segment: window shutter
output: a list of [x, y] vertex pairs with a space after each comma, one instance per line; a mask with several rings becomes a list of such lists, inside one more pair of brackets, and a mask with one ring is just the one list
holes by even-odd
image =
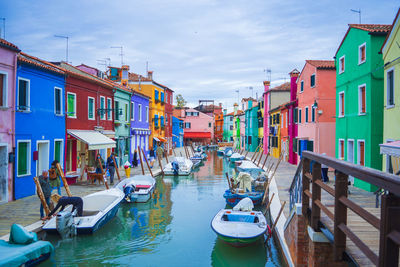
[[361, 87], [361, 112], [364, 113], [366, 112], [366, 102], [365, 104], [366, 100], [366, 96], [365, 87]]
[[340, 112], [341, 116], [344, 116], [344, 94], [341, 94], [340, 97], [341, 104], [341, 108]]
[[26, 110], [27, 109], [26, 96], [26, 88], [27, 82], [22, 80], [19, 80], [19, 90], [18, 95], [19, 101], [19, 105], [18, 109], [22, 110]]
[[74, 112], [74, 101], [75, 103], [74, 95], [68, 94], [67, 105], [68, 105], [67, 108], [68, 114], [69, 116], [73, 116], [75, 115]]
[[28, 173], [28, 161], [27, 163], [28, 155], [27, 156], [28, 148], [27, 150], [28, 143], [24, 142], [20, 142], [19, 144], [18, 142], [18, 175], [23, 175]]
[[6, 75], [0, 74], [0, 106], [4, 106], [5, 102], [5, 91], [6, 89], [4, 88], [5, 82], [4, 80], [5, 76]]
[[61, 162], [61, 141], [55, 141], [55, 157], [54, 155], [55, 160], [58, 160], [56, 161]]
[[364, 142], [360, 142], [359, 144], [360, 148], [359, 151], [360, 149], [360, 156], [359, 154], [360, 160], [360, 165], [363, 166], [365, 165], [365, 158], [364, 160], [365, 155], [364, 150], [365, 150], [364, 146]]

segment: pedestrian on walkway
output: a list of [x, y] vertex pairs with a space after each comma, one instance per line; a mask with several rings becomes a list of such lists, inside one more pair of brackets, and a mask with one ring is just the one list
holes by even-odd
[[52, 190], [57, 188], [57, 191], [60, 196], [61, 194], [61, 185], [60, 176], [61, 176], [57, 168], [57, 164], [60, 163], [56, 160], [54, 160], [51, 165], [51, 169], [50, 167], [49, 172], [50, 183]]
[[136, 167], [138, 166], [138, 159], [137, 150], [135, 150], [133, 155], [133, 159], [132, 164], [135, 168]]
[[[115, 170], [114, 161], [113, 156], [114, 158], [114, 154], [112, 151], [110, 155], [107, 159], [106, 163], [106, 167], [108, 170], [110, 174], [110, 184], [113, 185]], [[115, 162], [117, 169], [118, 167], [117, 162]]]
[[163, 158], [164, 152], [163, 148], [161, 147], [161, 143], [159, 143], [158, 142], [156, 151], [157, 157]]
[[102, 170], [101, 167], [104, 166], [104, 161], [101, 156], [101, 154], [97, 154], [96, 160], [95, 164], [96, 168], [95, 172], [98, 174], [102, 174]]
[[[47, 170], [43, 170], [42, 173], [43, 174], [39, 176], [39, 183], [41, 187], [45, 200], [48, 206], [50, 206], [50, 200], [52, 188], [51, 187], [48, 175], [48, 171]], [[42, 203], [40, 205], [40, 218], [42, 219], [44, 216], [44, 210]]]

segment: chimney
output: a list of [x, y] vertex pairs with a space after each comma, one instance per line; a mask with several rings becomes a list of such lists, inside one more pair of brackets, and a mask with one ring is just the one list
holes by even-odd
[[296, 68], [289, 73], [290, 77], [290, 101], [292, 101], [296, 100], [297, 90], [297, 79], [300, 73]]
[[148, 71], [147, 74], [147, 78], [151, 79], [152, 81], [153, 79], [153, 71]]
[[127, 86], [128, 84], [129, 76], [128, 74], [129, 70], [129, 66], [127, 65], [123, 65], [121, 68], [121, 83], [123, 86]]
[[264, 92], [267, 92], [269, 90], [270, 82], [271, 81], [265, 81], [263, 82], [264, 86]]

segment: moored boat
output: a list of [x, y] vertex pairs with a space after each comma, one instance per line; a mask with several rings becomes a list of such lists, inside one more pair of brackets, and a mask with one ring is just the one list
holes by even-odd
[[[106, 190], [90, 194], [86, 196], [82, 197], [83, 203], [83, 212], [82, 217], [74, 216], [74, 224], [78, 234], [90, 234], [95, 232], [113, 218], [116, 214], [118, 210], [120, 203], [124, 197], [124, 193], [120, 190], [116, 188]], [[48, 233], [58, 233], [57, 228], [56, 221], [56, 217], [60, 215], [60, 214], [52, 218], [41, 228]], [[72, 207], [68, 206], [64, 211], [71, 211]]]
[[190, 175], [191, 172], [193, 167], [193, 162], [190, 160], [183, 157], [175, 157], [173, 161], [169, 162], [165, 167], [163, 171], [165, 176], [166, 175], [174, 175], [185, 176]]
[[150, 199], [155, 187], [156, 181], [154, 178], [149, 175], [137, 175], [123, 180], [115, 187], [125, 193], [124, 201], [128, 202], [132, 202], [145, 203]]
[[235, 162], [241, 160], [243, 160], [245, 157], [242, 155], [238, 153], [233, 153], [230, 158], [231, 163], [232, 162]]
[[251, 174], [252, 176], [257, 177], [261, 171], [262, 173], [263, 171], [263, 169], [262, 169], [252, 162], [247, 160], [242, 160], [241, 164], [240, 165], [236, 167], [238, 171], [243, 172], [247, 172]]
[[238, 204], [242, 199], [246, 198], [250, 198], [252, 201], [254, 205], [261, 205], [264, 194], [264, 192], [255, 191], [249, 192], [239, 193], [238, 189], [237, 191], [226, 190], [223, 196], [225, 198], [226, 202], [226, 203], [232, 207]]

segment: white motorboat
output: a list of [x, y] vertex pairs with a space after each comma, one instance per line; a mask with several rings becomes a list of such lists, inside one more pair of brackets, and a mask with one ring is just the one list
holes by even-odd
[[173, 175], [186, 176], [190, 174], [192, 170], [193, 166], [193, 162], [189, 159], [187, 159], [183, 157], [175, 157], [174, 160], [168, 163], [163, 170], [165, 176], [166, 175]]
[[148, 201], [151, 197], [152, 193], [154, 192], [156, 181], [152, 176], [148, 175], [136, 175], [125, 179], [116, 185], [116, 187], [123, 192], [125, 196], [124, 201], [129, 202], [133, 202], [144, 203]]
[[[74, 224], [78, 234], [90, 234], [96, 231], [110, 220], [115, 216], [118, 210], [120, 203], [124, 197], [123, 192], [115, 188], [110, 189], [98, 192], [82, 197], [83, 203], [83, 213], [81, 217], [76, 216], [72, 219], [74, 219]], [[65, 213], [60, 213], [56, 216], [51, 218], [42, 228], [45, 231], [49, 233], [58, 233], [57, 228], [56, 217], [67, 213], [63, 212]], [[72, 206], [69, 206], [64, 209], [69, 212], [72, 210]]]
[[268, 228], [269, 228], [265, 217], [261, 211], [252, 211], [253, 204], [250, 198], [244, 198], [232, 209], [222, 209], [216, 214], [211, 223], [211, 226], [213, 230], [221, 240], [233, 246], [247, 246], [261, 238]]
[[246, 160], [242, 160], [240, 165], [236, 167], [239, 172], [246, 172], [251, 174], [252, 176], [256, 177], [260, 174], [259, 173], [263, 172], [263, 170], [255, 164], [253, 162]]
[[232, 154], [230, 158], [230, 161], [233, 162], [237, 161], [242, 160], [245, 158], [244, 156], [240, 154], [235, 152], [235, 153]]

